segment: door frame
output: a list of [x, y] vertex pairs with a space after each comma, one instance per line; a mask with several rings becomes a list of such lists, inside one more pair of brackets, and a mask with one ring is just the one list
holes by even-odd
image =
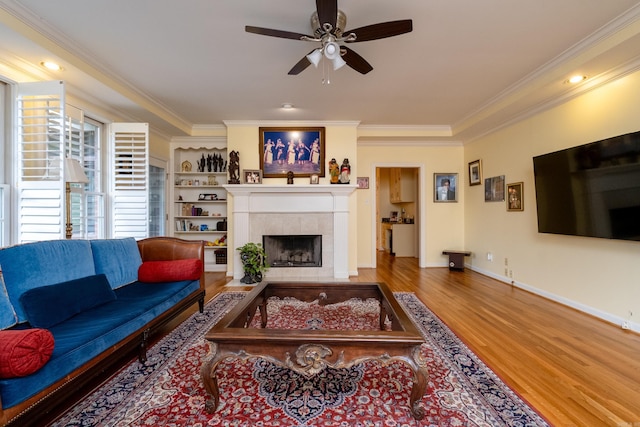
[[[378, 195], [377, 168], [392, 168], [396, 167], [403, 168], [418, 168], [417, 194], [418, 214], [417, 229], [418, 227], [418, 260], [420, 268], [426, 268], [426, 247], [427, 243], [423, 231], [426, 230], [426, 199], [424, 192], [423, 184], [426, 176], [426, 168], [423, 163], [409, 162], [376, 162], [371, 165], [370, 181], [370, 188], [375, 189], [375, 202], [372, 206], [371, 213], [371, 222], [372, 226], [371, 231], [374, 241], [377, 234], [377, 229], [378, 225], [376, 215], [378, 208]], [[371, 259], [372, 268], [376, 268], [377, 264], [377, 259], [376, 254], [377, 248], [374, 242], [371, 246]]]

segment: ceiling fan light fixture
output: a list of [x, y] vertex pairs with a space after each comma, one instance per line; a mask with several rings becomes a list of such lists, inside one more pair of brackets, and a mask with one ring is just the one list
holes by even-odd
[[310, 63], [317, 67], [322, 57], [322, 53], [321, 49], [318, 48], [306, 56]]
[[333, 69], [334, 71], [339, 69], [346, 65], [346, 61], [339, 55], [332, 60], [333, 65]]
[[337, 43], [333, 42], [329, 42], [324, 45], [324, 53], [326, 58], [330, 60], [333, 60], [340, 57], [340, 47]]

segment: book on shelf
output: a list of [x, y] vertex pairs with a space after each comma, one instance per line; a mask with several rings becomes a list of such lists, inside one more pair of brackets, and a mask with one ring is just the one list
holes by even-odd
[[189, 231], [191, 230], [192, 222], [187, 220], [182, 219], [184, 220], [177, 220], [175, 221], [176, 225], [176, 231]]

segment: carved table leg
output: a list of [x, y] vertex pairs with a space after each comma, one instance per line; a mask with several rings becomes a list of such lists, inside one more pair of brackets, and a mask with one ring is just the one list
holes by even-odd
[[423, 419], [426, 413], [425, 409], [420, 406], [420, 401], [426, 392], [428, 381], [428, 370], [427, 365], [420, 351], [420, 346], [415, 346], [412, 351], [412, 358], [405, 359], [410, 366], [414, 373], [414, 378], [409, 403], [411, 412], [414, 418], [418, 420]]
[[267, 301], [266, 299], [259, 305], [259, 309], [261, 316], [261, 326], [263, 329], [266, 328], [267, 322]]
[[217, 345], [210, 342], [210, 350], [207, 359], [201, 368], [201, 377], [206, 390], [211, 397], [211, 399], [206, 399], [205, 408], [208, 413], [213, 413], [217, 409], [219, 402], [219, 389], [216, 376], [216, 368], [222, 357], [217, 351]]
[[379, 309], [380, 312], [379, 323], [380, 330], [385, 330], [385, 323], [387, 316], [387, 314], [385, 308], [383, 304], [380, 304]]

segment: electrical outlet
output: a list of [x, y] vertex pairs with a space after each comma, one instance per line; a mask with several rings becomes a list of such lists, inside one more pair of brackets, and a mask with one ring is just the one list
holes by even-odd
[[509, 272], [508, 268], [505, 268], [504, 271], [505, 276], [507, 277], [509, 276]]
[[505, 257], [504, 262], [505, 267], [508, 266], [508, 258]]
[[625, 330], [629, 330], [630, 328], [630, 323], [627, 321], [623, 321], [621, 325], [621, 328]]
[[493, 261], [493, 254], [491, 252], [487, 252], [487, 260], [489, 261]]

